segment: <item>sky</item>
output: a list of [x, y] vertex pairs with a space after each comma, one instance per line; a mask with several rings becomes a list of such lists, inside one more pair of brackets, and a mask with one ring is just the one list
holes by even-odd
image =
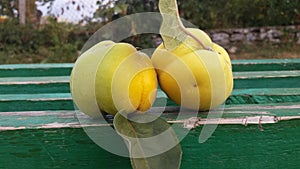
[[48, 12], [53, 15], [59, 18], [60, 21], [72, 22], [76, 23], [82, 19], [86, 17], [92, 17], [94, 12], [96, 11], [98, 7], [96, 4], [97, 0], [55, 0], [53, 3], [52, 9], [47, 9], [50, 5], [50, 3], [46, 3], [48, 4], [42, 6], [41, 3], [37, 2], [38, 9], [42, 11], [44, 17], [45, 16], [46, 16]]

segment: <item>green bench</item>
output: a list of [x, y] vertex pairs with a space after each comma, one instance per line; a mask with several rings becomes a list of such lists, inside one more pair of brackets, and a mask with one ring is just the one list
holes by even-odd
[[[203, 125], [191, 130], [181, 143], [183, 150], [181, 169], [190, 169], [207, 168], [211, 169], [222, 168], [271, 168], [299, 168], [300, 164], [300, 59], [284, 59], [280, 60], [237, 60], [233, 61], [234, 80], [235, 84], [233, 94], [227, 99], [221, 123], [211, 137], [203, 144], [198, 143], [198, 138]], [[33, 168], [40, 169], [48, 168], [81, 169], [103, 168], [116, 169], [131, 169], [130, 159], [112, 154], [104, 150], [94, 143], [84, 131], [76, 116], [74, 105], [71, 96], [69, 86], [69, 77], [73, 64], [21, 64], [19, 65], [0, 65], [0, 169], [11, 169], [18, 168], [29, 169]], [[159, 90], [156, 100], [167, 99], [167, 105], [166, 112], [161, 116], [171, 123], [175, 123], [176, 114], [179, 110], [178, 106], [168, 99], [164, 93]], [[201, 119], [200, 124], [204, 123], [207, 113], [202, 111], [199, 115]], [[87, 125], [96, 125], [91, 121], [87, 121]], [[159, 102], [156, 106], [160, 106]]]

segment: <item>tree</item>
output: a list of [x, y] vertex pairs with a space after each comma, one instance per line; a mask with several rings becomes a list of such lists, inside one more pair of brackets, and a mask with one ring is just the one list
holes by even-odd
[[4, 15], [10, 17], [15, 17], [14, 13], [15, 5], [14, 7], [15, 0], [1, 0], [0, 3], [0, 15]]
[[[36, 0], [26, 0], [25, 7], [25, 11], [26, 11], [25, 15], [26, 19], [25, 18], [26, 23], [32, 24], [37, 26], [38, 24], [39, 26], [40, 20], [40, 19], [42, 15], [41, 11], [38, 10], [36, 4]], [[20, 0], [16, 0], [18, 1], [15, 1], [15, 5], [14, 5], [17, 10], [19, 11], [18, 14], [19, 12], [19, 16], [20, 18], [20, 11], [19, 7]]]
[[[240, 27], [267, 26], [295, 25], [300, 24], [300, 0], [177, 0], [181, 16], [183, 18], [203, 29], [227, 28]], [[158, 0], [109, 0], [107, 4], [99, 3], [99, 10], [95, 16], [98, 17], [104, 17], [108, 21], [112, 20], [113, 14], [123, 15], [125, 11], [125, 14], [129, 14], [141, 12], [158, 12], [157, 8]], [[121, 9], [118, 4], [122, 4], [126, 10], [118, 10]]]
[[134, 13], [145, 12], [158, 12], [158, 0], [108, 0], [110, 1], [99, 0], [98, 3], [99, 8], [97, 12], [95, 12], [94, 17], [98, 18], [102, 18], [103, 21], [108, 22], [109, 22], [120, 17], [125, 15], [129, 15]]
[[[0, 15], [8, 16], [10, 18], [17, 19], [19, 16], [20, 18], [19, 4], [19, 0], [2, 0], [0, 3]], [[25, 8], [26, 12], [26, 22], [30, 24], [39, 24], [40, 19], [41, 15], [41, 12], [37, 10], [36, 1], [37, 0], [26, 0], [26, 4]]]

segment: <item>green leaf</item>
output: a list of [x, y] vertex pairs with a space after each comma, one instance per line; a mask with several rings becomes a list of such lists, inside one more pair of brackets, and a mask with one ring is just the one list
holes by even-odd
[[[183, 41], [189, 37], [197, 42], [203, 49], [211, 51], [212, 50], [211, 48], [206, 46], [203, 42], [190, 32], [186, 29], [181, 20], [179, 14], [176, 0], [160, 0], [159, 3], [159, 9], [162, 16], [162, 24], [160, 30], [160, 34], [162, 37], [164, 43], [164, 47], [168, 50], [172, 50], [179, 46]], [[189, 45], [189, 42], [184, 44]]]
[[[159, 117], [153, 115], [145, 114], [135, 114], [125, 115], [119, 112], [114, 119], [114, 126], [119, 135], [124, 139], [127, 144], [130, 153], [131, 161], [133, 169], [179, 169], [180, 167], [182, 152], [181, 147], [174, 131], [172, 127], [164, 120]], [[128, 119], [124, 117], [126, 115]]]
[[177, 47], [181, 42], [187, 38], [187, 35], [185, 31], [185, 28], [182, 23], [179, 14], [176, 0], [160, 0], [159, 3], [159, 9], [163, 19], [162, 24], [160, 29], [160, 33], [164, 42], [165, 48], [169, 50], [171, 50]]
[[120, 3], [116, 4], [116, 6], [114, 8], [114, 13], [123, 14], [125, 14], [127, 10], [128, 7], [129, 6], [124, 3]]

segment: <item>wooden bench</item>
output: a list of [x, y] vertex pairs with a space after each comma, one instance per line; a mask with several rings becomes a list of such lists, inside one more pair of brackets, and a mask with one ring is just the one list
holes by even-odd
[[[300, 59], [283, 60], [245, 60], [233, 61], [233, 66], [235, 86], [232, 95], [227, 99], [221, 123], [211, 137], [205, 143], [199, 144], [198, 139], [202, 125], [191, 130], [181, 143], [183, 150], [183, 156], [181, 168], [188, 169], [209, 168], [213, 169], [220, 168], [271, 168], [299, 168], [300, 164]], [[69, 91], [69, 77], [73, 64], [21, 64], [19, 65], [0, 65], [0, 169], [9, 169], [20, 168], [24, 169], [39, 168], [89, 169], [94, 168], [125, 169], [131, 168], [129, 159], [112, 154], [104, 150], [94, 143], [84, 131], [76, 116], [74, 105]], [[178, 111], [178, 106], [168, 99], [162, 91], [158, 91], [158, 102], [154, 105], [160, 107], [159, 99], [167, 99], [167, 106], [166, 111], [162, 116], [171, 123], [176, 122], [175, 118]], [[202, 118], [198, 124], [205, 124], [207, 113], [203, 112], [198, 115]]]

